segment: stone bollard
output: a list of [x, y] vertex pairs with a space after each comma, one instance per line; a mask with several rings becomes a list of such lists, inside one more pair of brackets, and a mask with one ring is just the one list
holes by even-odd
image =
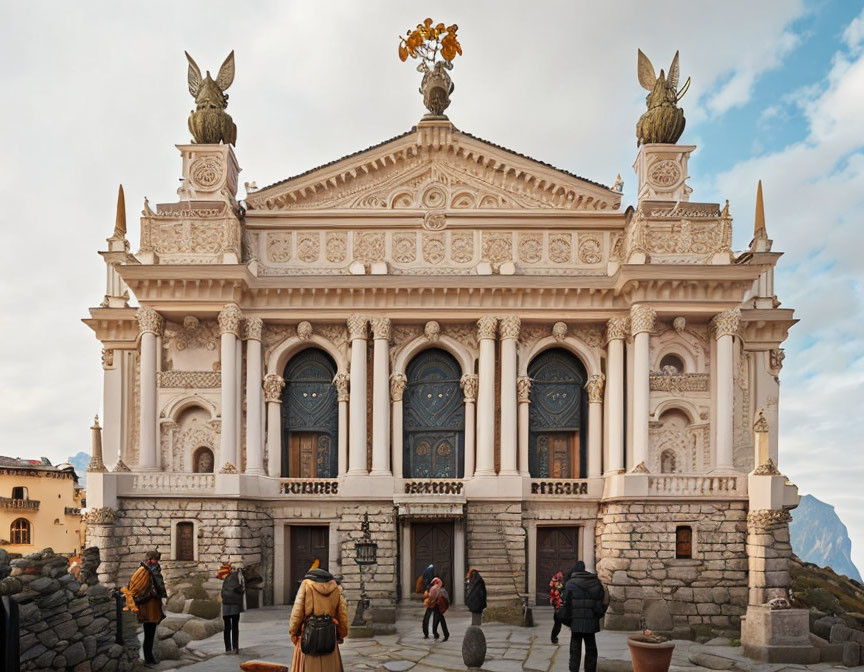
[[487, 648], [486, 645], [485, 635], [480, 627], [476, 625], [471, 625], [466, 629], [462, 646], [462, 655], [464, 663], [469, 670], [473, 670], [481, 668], [484, 662]]

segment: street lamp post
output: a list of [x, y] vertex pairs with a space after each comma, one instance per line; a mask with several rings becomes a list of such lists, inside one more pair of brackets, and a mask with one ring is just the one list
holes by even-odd
[[358, 566], [360, 574], [360, 598], [351, 627], [353, 636], [371, 636], [371, 631], [367, 631], [365, 612], [370, 607], [370, 601], [366, 593], [363, 575], [363, 567], [377, 564], [377, 556], [378, 544], [371, 539], [368, 517], [368, 513], [364, 513], [361, 529], [363, 534], [362, 538], [355, 542], [355, 561]]

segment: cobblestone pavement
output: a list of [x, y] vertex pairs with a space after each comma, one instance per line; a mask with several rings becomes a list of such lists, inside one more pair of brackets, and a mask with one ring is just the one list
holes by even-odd
[[[369, 639], [348, 639], [341, 648], [345, 671], [384, 670], [391, 672], [440, 672], [446, 670], [466, 670], [461, 658], [462, 636], [470, 621], [470, 615], [464, 608], [454, 607], [446, 614], [451, 636], [448, 642], [423, 638], [420, 626], [422, 612], [417, 606], [399, 608], [396, 633]], [[205, 640], [190, 642], [187, 660], [161, 662], [158, 669], [164, 672], [182, 668], [184, 672], [235, 672], [244, 660], [261, 659], [290, 665], [293, 649], [287, 630], [290, 607], [269, 607], [244, 613], [240, 619], [240, 656], [225, 655], [221, 633]], [[487, 640], [487, 659], [482, 669], [488, 672], [566, 672], [568, 668], [569, 633], [564, 631], [557, 646], [550, 642], [552, 615], [550, 609], [537, 609], [535, 613], [536, 628], [524, 628], [496, 623], [486, 623], [482, 626]], [[740, 647], [720, 646], [703, 646], [687, 641], [677, 640], [671, 672], [696, 672], [707, 669], [688, 662], [690, 654], [699, 650], [735, 659], [738, 669], [756, 672], [775, 672], [799, 670], [849, 669], [827, 664], [809, 666], [787, 665], [758, 665], [743, 657]], [[599, 672], [633, 672], [626, 642], [627, 632], [600, 632], [597, 638], [600, 655]]]

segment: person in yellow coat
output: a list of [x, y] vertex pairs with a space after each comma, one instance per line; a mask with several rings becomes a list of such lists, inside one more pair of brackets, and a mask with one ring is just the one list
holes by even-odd
[[[343, 668], [338, 644], [344, 639], [348, 631], [348, 617], [347, 606], [339, 586], [329, 572], [320, 568], [310, 569], [300, 586], [293, 606], [289, 624], [289, 632], [295, 648], [291, 672], [342, 672]], [[328, 636], [334, 645], [330, 652], [318, 653], [303, 653], [302, 646], [303, 633], [307, 629], [316, 636], [311, 638], [313, 649], [316, 641], [328, 641]], [[330, 619], [335, 630], [325, 634], [316, 631], [319, 627], [323, 630], [329, 628], [326, 616]]]
[[145, 559], [131, 577], [128, 588], [135, 605], [139, 622], [143, 622], [144, 632], [143, 651], [146, 665], [155, 665], [156, 661], [153, 652], [156, 627], [165, 617], [161, 600], [167, 596], [159, 562], [161, 555], [158, 551], [147, 551]]

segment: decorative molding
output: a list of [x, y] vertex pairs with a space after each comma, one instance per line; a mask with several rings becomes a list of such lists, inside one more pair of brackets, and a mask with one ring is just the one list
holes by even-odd
[[182, 351], [189, 349], [200, 349], [215, 350], [219, 341], [219, 334], [218, 325], [213, 322], [200, 322], [198, 318], [190, 315], [185, 317], [182, 324], [168, 323], [165, 328], [165, 336], [176, 351]]
[[367, 335], [367, 328], [368, 318], [363, 315], [353, 314], [346, 321], [351, 340], [358, 339], [366, 339]]
[[442, 212], [428, 212], [424, 215], [423, 224], [423, 228], [429, 231], [438, 231], [443, 230], [446, 226], [446, 214]]
[[195, 371], [164, 371], [157, 373], [157, 386], [160, 388], [181, 388], [192, 389], [199, 388], [203, 389], [218, 388], [221, 386], [221, 372]]
[[478, 339], [482, 340], [485, 339], [493, 339], [496, 337], [498, 321], [496, 317], [488, 315], [485, 315], [479, 319], [477, 323]]
[[164, 323], [162, 316], [153, 309], [147, 306], [140, 306], [136, 312], [136, 316], [139, 326], [139, 332], [142, 334], [147, 333], [151, 333], [157, 336], [160, 336]]
[[220, 334], [232, 334], [238, 338], [240, 335], [240, 327], [243, 316], [239, 306], [233, 302], [224, 306], [218, 315], [218, 319]]
[[101, 507], [97, 508], [89, 509], [85, 515], [85, 521], [87, 525], [110, 525], [115, 523], [118, 517], [118, 512], [116, 509], [109, 507]]
[[612, 340], [625, 340], [629, 335], [630, 330], [629, 319], [628, 317], [616, 317], [608, 320], [606, 327], [606, 341], [607, 343]]
[[464, 374], [460, 380], [460, 385], [463, 391], [464, 399], [465, 402], [476, 402], [479, 383], [479, 376], [475, 374]]
[[407, 383], [407, 377], [403, 374], [399, 373], [395, 373], [390, 376], [390, 390], [391, 400], [394, 402], [400, 402], [403, 400], [403, 396]]
[[693, 374], [679, 374], [671, 375], [655, 372], [651, 372], [649, 376], [650, 391], [661, 391], [668, 392], [674, 395], [678, 395], [684, 392], [708, 392], [710, 384], [710, 375], [697, 373]]
[[603, 392], [605, 380], [605, 374], [595, 374], [590, 377], [586, 383], [585, 387], [588, 392], [588, 399], [589, 403], [603, 403]]
[[649, 306], [641, 305], [633, 305], [630, 312], [631, 334], [634, 336], [641, 333], [651, 333], [654, 329], [656, 318], [656, 311]]
[[748, 527], [752, 527], [758, 530], [763, 530], [774, 526], [787, 525], [792, 519], [791, 514], [785, 509], [762, 509], [760, 510], [750, 511], [747, 515], [747, 519]]
[[518, 376], [517, 381], [517, 403], [531, 403], [530, 396], [531, 384], [532, 382], [530, 376]]
[[282, 392], [286, 384], [285, 380], [281, 375], [270, 373], [265, 376], [263, 380], [263, 386], [265, 402], [271, 402], [280, 403]]

